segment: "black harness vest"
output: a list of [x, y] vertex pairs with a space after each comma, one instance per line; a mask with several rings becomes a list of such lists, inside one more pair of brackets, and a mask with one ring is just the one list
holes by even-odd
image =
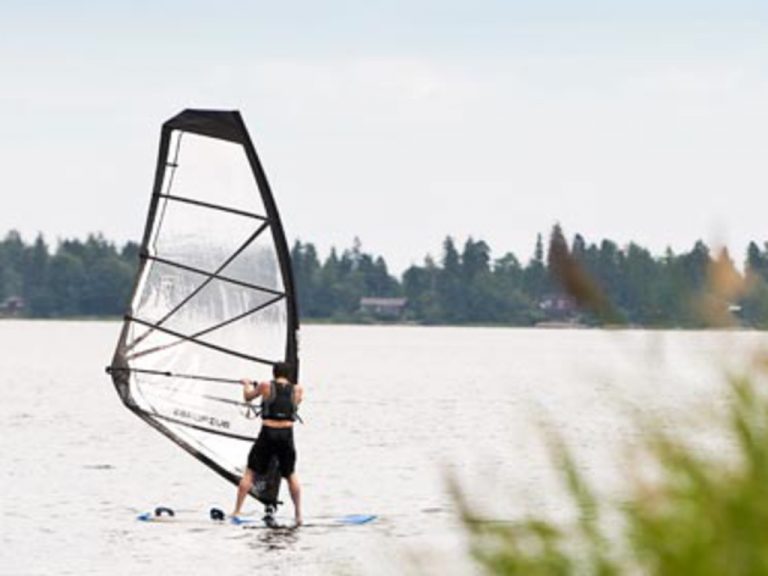
[[261, 415], [262, 419], [289, 421], [296, 421], [296, 405], [294, 399], [294, 383], [280, 384], [273, 380], [270, 383], [270, 392], [268, 397], [262, 398], [262, 406]]

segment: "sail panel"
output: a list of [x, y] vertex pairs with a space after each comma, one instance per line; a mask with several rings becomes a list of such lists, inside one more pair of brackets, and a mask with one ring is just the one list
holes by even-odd
[[257, 430], [254, 421], [255, 414], [254, 407], [244, 404], [239, 386], [212, 385], [208, 382], [150, 374], [136, 373], [135, 378], [135, 398], [139, 408], [149, 415], [161, 419], [167, 426], [174, 422], [178, 426], [195, 430], [194, 438], [206, 438], [200, 436], [199, 431], [215, 435], [250, 440], [254, 440]]
[[218, 278], [156, 262], [149, 270], [144, 292], [136, 305], [134, 313], [136, 317], [153, 324], [161, 321], [171, 310], [178, 309], [163, 323], [170, 329], [187, 333], [191, 335], [211, 328], [220, 322], [232, 319], [258, 308], [268, 305], [285, 294], [262, 290], [255, 286], [231, 282], [226, 279]]
[[[252, 361], [239, 355], [223, 353], [217, 350], [156, 330], [148, 335], [139, 345], [124, 355], [131, 369], [172, 373], [204, 378], [215, 384], [215, 379], [238, 381], [243, 378], [262, 381], [271, 379], [271, 365]], [[146, 333], [146, 327], [132, 322], [131, 331], [136, 335]], [[242, 396], [240, 388], [236, 392]]]
[[242, 145], [211, 137], [188, 133], [178, 130], [171, 134], [172, 141], [176, 143], [178, 150], [172, 147], [169, 153], [168, 162], [178, 168], [173, 176], [171, 189], [173, 195], [233, 209], [245, 211], [267, 217], [266, 211], [260, 197], [253, 194], [254, 176], [248, 161], [247, 155]]
[[206, 207], [163, 199], [162, 227], [155, 236], [150, 247], [150, 254], [181, 264], [212, 271], [216, 269], [243, 246], [259, 238], [266, 231], [266, 239], [262, 238], [262, 246], [267, 242], [271, 242], [268, 231], [262, 222], [233, 213], [215, 210]]

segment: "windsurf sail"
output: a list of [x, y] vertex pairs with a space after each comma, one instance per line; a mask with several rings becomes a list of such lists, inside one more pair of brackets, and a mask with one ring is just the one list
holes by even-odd
[[[238, 483], [244, 471], [248, 453], [258, 431], [255, 407], [243, 402], [241, 379], [270, 380], [272, 366], [280, 360], [290, 364], [294, 382], [298, 377], [297, 333], [299, 328], [290, 258], [280, 218], [264, 172], [240, 114], [235, 111], [185, 110], [163, 124], [154, 185], [141, 248], [139, 270], [109, 372], [122, 402], [138, 416], [229, 481]], [[266, 504], [275, 504], [277, 490], [258, 481], [252, 493]]]

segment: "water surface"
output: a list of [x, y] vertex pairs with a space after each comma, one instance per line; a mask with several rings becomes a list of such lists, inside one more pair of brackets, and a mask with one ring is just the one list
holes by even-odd
[[[304, 528], [291, 534], [200, 524], [158, 526], [135, 521], [135, 515], [162, 504], [203, 516], [211, 505], [230, 510], [235, 489], [123, 408], [104, 370], [118, 335], [118, 322], [1, 321], [0, 326], [0, 452], [3, 464], [0, 474], [0, 574], [125, 574], [168, 573], [189, 575], [240, 574], [257, 568], [260, 574], [399, 574], [418, 557], [435, 574], [465, 574], [472, 571], [446, 486], [446, 477], [457, 479], [474, 507], [493, 518], [513, 519], [530, 510], [556, 516], [568, 513], [543, 441], [542, 429], [556, 430], [572, 445], [582, 470], [607, 493], [622, 487], [622, 458], [639, 440], [630, 412], [636, 411], [668, 427], [687, 426], [692, 414], [724, 403], [723, 370], [744, 368], [754, 350], [768, 345], [764, 332], [671, 332], [336, 326], [305, 326], [301, 335], [302, 379], [308, 394], [301, 413], [307, 423], [296, 430], [306, 517], [372, 512], [382, 517], [374, 525], [346, 528]], [[719, 447], [715, 436], [703, 443]]]

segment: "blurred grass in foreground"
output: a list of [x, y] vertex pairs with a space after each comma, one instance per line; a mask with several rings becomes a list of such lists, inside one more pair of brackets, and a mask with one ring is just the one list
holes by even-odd
[[[643, 434], [642, 452], [625, 472], [627, 489], [620, 503], [608, 500], [590, 486], [561, 438], [550, 435], [549, 443], [554, 463], [576, 512], [575, 521], [566, 524], [532, 516], [514, 523], [489, 522], [473, 514], [471, 504], [454, 484], [453, 491], [471, 541], [472, 554], [487, 573], [513, 575], [596, 575], [753, 576], [768, 575], [768, 393], [765, 389], [765, 377], [768, 373], [768, 355], [762, 354], [743, 375], [728, 378], [729, 401], [722, 422], [710, 423], [721, 428], [733, 447], [720, 457], [696, 451], [680, 432], [668, 432], [654, 423], [635, 421]], [[722, 303], [744, 289], [719, 273], [716, 263], [711, 272], [709, 289], [698, 302], [701, 315], [710, 326], [730, 326], [730, 318], [722, 314]], [[599, 313], [611, 309], [595, 286], [588, 281], [568, 282], [582, 274], [571, 260], [564, 260], [562, 284], [580, 303]]]
[[577, 512], [575, 523], [567, 526], [539, 518], [529, 518], [512, 524], [489, 523], [473, 514], [467, 501], [457, 494], [463, 521], [471, 536], [473, 555], [488, 573], [539, 575], [581, 574], [598, 575], [633, 574], [685, 575], [768, 575], [768, 399], [758, 390], [754, 379], [737, 376], [730, 381], [731, 402], [727, 411], [727, 430], [733, 441], [733, 451], [722, 459], [698, 454], [672, 433], [645, 429], [645, 445], [648, 459], [642, 466], [653, 471], [652, 478], [628, 477], [629, 493], [621, 504], [612, 504], [597, 496], [579, 471], [568, 449], [558, 439], [550, 442], [555, 463]]

